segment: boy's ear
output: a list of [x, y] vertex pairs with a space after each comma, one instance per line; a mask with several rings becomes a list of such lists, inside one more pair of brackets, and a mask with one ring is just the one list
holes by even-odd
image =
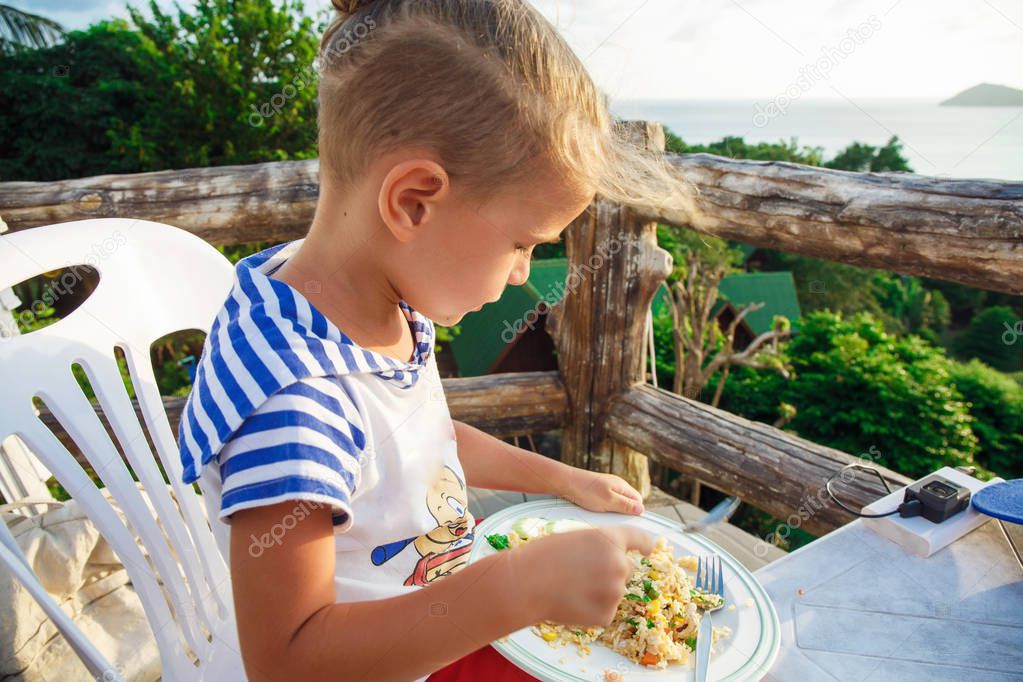
[[378, 198], [378, 206], [381, 217], [397, 240], [404, 242], [413, 239], [424, 225], [434, 217], [439, 203], [447, 198], [450, 192], [450, 179], [444, 168], [432, 160], [420, 158], [406, 160], [396, 164], [384, 178]]

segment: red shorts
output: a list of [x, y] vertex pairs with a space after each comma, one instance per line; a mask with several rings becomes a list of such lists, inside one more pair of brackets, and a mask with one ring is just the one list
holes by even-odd
[[[476, 682], [483, 679], [489, 682], [537, 682], [537, 678], [526, 673], [506, 659], [489, 644], [453, 662], [430, 675], [425, 682]], [[475, 538], [474, 541], [486, 541], [481, 538]], [[483, 519], [476, 519], [476, 524], [480, 523]]]
[[507, 660], [490, 645], [487, 645], [453, 662], [447, 666], [433, 673], [427, 678], [426, 682], [478, 682], [482, 680], [489, 682], [537, 682], [537, 678], [528, 674]]

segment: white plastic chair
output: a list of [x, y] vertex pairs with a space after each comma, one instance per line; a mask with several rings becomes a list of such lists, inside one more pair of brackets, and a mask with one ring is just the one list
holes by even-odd
[[[150, 344], [168, 333], [185, 329], [208, 331], [232, 284], [233, 267], [216, 249], [186, 231], [154, 222], [123, 219], [93, 219], [35, 228], [0, 236], [0, 290], [44, 272], [86, 264], [99, 271], [99, 286], [78, 309], [51, 326], [0, 342], [0, 440], [16, 433], [82, 507], [123, 563], [140, 598], [157, 643], [164, 680], [244, 680], [231, 599], [229, 572], [193, 488], [182, 483], [176, 436], [169, 423], [150, 362]], [[36, 598], [92, 673], [106, 681], [118, 675], [71, 621], [56, 614], [60, 607], [45, 593], [5, 526], [0, 532], [0, 559]], [[40, 398], [79, 448], [128, 520], [126, 524], [69, 451], [36, 414], [31, 399]], [[82, 366], [119, 445], [148, 498], [148, 505], [109, 435], [72, 374], [72, 364]], [[145, 422], [139, 422], [117, 367], [114, 348], [122, 349]], [[142, 428], [147, 429], [170, 483], [169, 490]], [[61, 284], [73, 287], [74, 275]]]
[[[6, 500], [17, 500], [21, 502], [11, 511], [25, 515], [31, 515], [45, 511], [52, 498], [45, 482], [52, 476], [16, 437], [12, 437], [0, 442], [0, 495]], [[22, 303], [11, 289], [0, 289], [0, 343], [18, 333], [17, 324], [13, 313]], [[0, 216], [0, 236], [9, 229]], [[42, 502], [38, 504], [30, 503], [33, 501]]]

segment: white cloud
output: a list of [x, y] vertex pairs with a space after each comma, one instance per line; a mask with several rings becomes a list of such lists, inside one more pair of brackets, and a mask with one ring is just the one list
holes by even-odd
[[[854, 3], [831, 0], [628, 0], [534, 0], [534, 5], [558, 28], [589, 68], [598, 84], [616, 99], [769, 98], [781, 93], [825, 48], [838, 46], [848, 30], [876, 17], [881, 27], [833, 68], [828, 79], [816, 83], [806, 97], [917, 97], [942, 98], [983, 81], [1023, 87], [1018, 65], [1023, 63], [1023, 6], [1016, 0], [985, 0], [968, 4], [952, 0], [862, 0]], [[111, 0], [7, 0], [15, 6], [56, 19], [69, 28], [82, 28], [99, 19], [126, 15], [126, 2]], [[330, 0], [307, 0], [307, 12], [316, 13], [330, 8]], [[173, 0], [160, 0], [161, 7], [173, 8]]]
[[[881, 26], [833, 69], [829, 79], [814, 86], [808, 97], [839, 97], [837, 90], [851, 97], [944, 97], [984, 80], [1023, 88], [1018, 66], [1023, 60], [1023, 9], [1004, 0], [968, 4], [947, 0], [938, 3], [921, 0], [868, 0], [854, 3], [801, 0], [700, 2], [696, 1], [638, 0], [625, 6], [609, 2], [580, 3], [567, 0], [539, 0], [534, 4], [553, 22], [560, 12], [559, 28], [587, 64], [598, 83], [616, 98], [766, 98], [779, 93], [799, 75], [799, 70], [820, 56], [822, 48], [837, 47], [848, 31], [875, 17]], [[611, 39], [592, 54], [601, 37], [617, 29]]]

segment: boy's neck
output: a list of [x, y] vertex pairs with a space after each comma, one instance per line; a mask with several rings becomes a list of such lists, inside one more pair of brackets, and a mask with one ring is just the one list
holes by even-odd
[[[408, 322], [398, 304], [401, 297], [374, 262], [371, 245], [365, 242], [347, 249], [343, 239], [325, 240], [320, 238], [321, 231], [314, 227], [300, 247], [271, 277], [287, 284], [301, 293], [308, 301], [357, 345], [404, 362], [409, 361], [414, 351], [414, 339]], [[333, 226], [331, 233], [344, 234], [344, 229]]]

